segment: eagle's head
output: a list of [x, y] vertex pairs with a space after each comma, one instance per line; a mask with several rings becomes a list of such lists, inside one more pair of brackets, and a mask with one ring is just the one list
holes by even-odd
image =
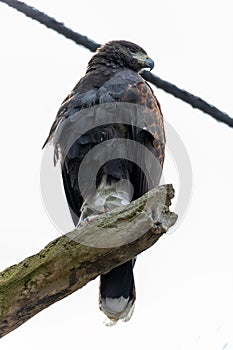
[[[100, 60], [107, 65], [112, 63], [118, 65], [122, 67], [126, 67], [133, 70], [137, 72], [145, 68], [153, 69], [154, 63], [152, 59], [147, 55], [146, 51], [136, 44], [128, 41], [121, 40], [117, 41], [111, 41], [104, 45], [99, 48], [93, 58], [96, 63], [96, 59]], [[91, 60], [89, 64], [93, 62]]]

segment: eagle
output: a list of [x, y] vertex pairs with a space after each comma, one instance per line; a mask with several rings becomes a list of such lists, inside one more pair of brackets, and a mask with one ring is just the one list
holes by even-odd
[[[106, 157], [106, 162], [102, 164], [96, 174], [95, 185], [96, 190], [87, 199], [81, 190], [78, 179], [82, 163], [88, 153], [94, 150], [96, 146], [103, 146], [100, 153], [109, 152], [110, 147], [104, 146], [104, 142], [118, 140], [135, 142], [155, 155], [154, 159], [159, 163], [159, 167], [151, 168], [151, 164], [146, 165], [152, 170], [150, 175], [154, 186], [159, 184], [164, 160], [165, 138], [162, 112], [160, 105], [149, 84], [144, 80], [140, 74], [144, 69], [153, 69], [154, 63], [143, 48], [134, 43], [123, 40], [109, 42], [97, 49], [88, 64], [86, 72], [63, 102], [52, 125], [44, 146], [51, 142], [54, 146], [55, 161], [60, 161], [64, 190], [74, 225], [78, 226], [104, 211], [108, 211], [128, 203], [138, 198], [150, 190], [145, 173], [136, 162], [119, 155], [114, 159]], [[100, 276], [99, 299], [100, 310], [105, 314], [110, 324], [115, 324], [118, 320], [127, 321], [131, 318], [134, 308], [136, 296], [133, 270], [136, 258], [122, 264]], [[94, 117], [96, 110], [87, 118], [83, 117], [87, 111], [99, 108], [99, 116], [104, 111], [108, 110], [109, 105], [111, 115], [119, 113], [119, 107], [128, 106], [134, 107], [133, 112], [139, 109], [140, 113], [131, 114], [133, 120], [125, 122], [116, 115], [113, 120], [104, 118], [102, 123], [96, 124]], [[98, 157], [98, 152], [94, 153], [93, 160], [90, 156], [84, 180], [86, 187], [90, 188], [88, 183], [92, 170], [92, 166]], [[150, 122], [142, 123], [148, 114], [142, 111], [149, 111]], [[85, 124], [89, 120], [92, 124], [85, 130]], [[120, 145], [127, 152], [127, 142]], [[79, 136], [72, 138], [72, 132]], [[144, 155], [136, 155], [140, 158]], [[85, 132], [80, 132], [81, 128]]]

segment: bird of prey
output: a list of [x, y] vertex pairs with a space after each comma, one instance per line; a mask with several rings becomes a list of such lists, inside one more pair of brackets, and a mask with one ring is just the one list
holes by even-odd
[[[149, 84], [141, 77], [140, 72], [146, 68], [151, 70], [154, 66], [154, 62], [140, 46], [128, 41], [119, 40], [109, 42], [98, 49], [89, 62], [85, 76], [79, 81], [60, 107], [45, 144], [53, 142], [55, 149], [55, 158], [60, 160], [63, 183], [66, 197], [73, 221], [76, 226], [89, 217], [101, 211], [99, 207], [101, 203], [103, 210], [109, 210], [127, 203], [140, 197], [150, 189], [146, 180], [145, 172], [133, 161], [120, 156], [115, 159], [111, 159], [102, 164], [96, 176], [96, 193], [86, 201], [79, 186], [78, 176], [83, 159], [94, 148], [107, 140], [121, 139], [135, 141], [154, 154], [160, 165], [151, 175], [154, 186], [159, 184], [164, 158], [165, 138], [164, 133], [163, 118], [160, 106]], [[136, 297], [133, 270], [135, 258], [100, 276], [100, 292], [99, 301], [100, 309], [105, 313], [112, 324], [119, 320], [128, 321], [131, 317], [134, 307]], [[139, 112], [140, 120], [123, 123], [109, 123], [105, 120], [96, 126], [93, 116], [93, 126], [70, 143], [69, 129], [85, 125], [85, 117], [79, 124], [80, 113], [94, 107], [103, 107], [109, 104], [113, 107], [114, 103], [119, 107], [125, 104], [149, 111], [153, 120], [144, 127], [137, 126], [143, 121], [144, 114]], [[92, 171], [92, 160], [90, 157], [89, 171], [86, 175], [87, 188], [89, 177]], [[131, 186], [125, 186], [125, 180], [129, 180]], [[101, 150], [109, 151], [107, 146]], [[144, 165], [150, 168], [151, 163]]]

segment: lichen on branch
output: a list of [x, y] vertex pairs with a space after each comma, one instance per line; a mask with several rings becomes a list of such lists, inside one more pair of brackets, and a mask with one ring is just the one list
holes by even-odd
[[36, 255], [27, 258], [18, 264], [12, 266], [0, 273], [0, 338], [21, 325], [37, 313], [74, 292], [98, 276], [127, 261], [153, 245], [177, 220], [177, 215], [169, 211], [171, 200], [174, 196], [174, 191], [172, 185], [163, 185], [152, 190], [128, 205], [102, 215], [88, 224], [56, 239], [50, 243]]

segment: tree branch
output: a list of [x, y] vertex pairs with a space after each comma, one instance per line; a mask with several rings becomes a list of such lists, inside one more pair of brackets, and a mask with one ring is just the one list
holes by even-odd
[[[97, 43], [85, 36], [75, 32], [68, 28], [64, 26], [64, 24], [55, 20], [55, 19], [32, 7], [20, 1], [14, 0], [0, 0], [0, 2], [4, 3], [13, 8], [23, 13], [30, 18], [35, 20], [69, 39], [73, 40], [77, 44], [89, 49], [90, 51], [94, 52], [101, 44]], [[165, 81], [149, 72], [144, 71], [142, 75], [146, 80], [153, 84], [157, 87], [167, 92], [189, 104], [194, 108], [198, 109], [205, 113], [209, 114], [211, 116], [216, 120], [224, 123], [233, 128], [233, 119], [227, 114], [221, 111], [217, 108], [211, 105], [202, 99], [166, 81]]]
[[85, 226], [58, 238], [49, 244], [37, 254], [28, 258], [16, 265], [11, 266], [0, 274], [0, 338], [15, 329], [39, 312], [77, 290], [96, 277], [129, 260], [138, 254], [152, 246], [176, 221], [177, 215], [169, 211], [171, 200], [174, 196], [174, 191], [172, 185], [164, 185], [154, 189], [135, 201], [124, 207], [102, 215]]

